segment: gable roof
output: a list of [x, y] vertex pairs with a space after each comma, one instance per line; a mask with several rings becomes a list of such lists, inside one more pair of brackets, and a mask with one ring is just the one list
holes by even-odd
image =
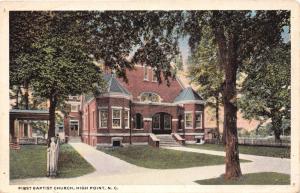
[[130, 96], [131, 94], [128, 90], [121, 85], [115, 77], [116, 76], [109, 74], [105, 74], [107, 75], [104, 75], [105, 82], [106, 80], [108, 84], [107, 92], [110, 93], [114, 93], [126, 95]]
[[204, 103], [204, 101], [200, 95], [190, 87], [186, 87], [188, 88], [183, 89], [179, 94], [174, 100], [174, 103], [180, 103], [191, 102]]

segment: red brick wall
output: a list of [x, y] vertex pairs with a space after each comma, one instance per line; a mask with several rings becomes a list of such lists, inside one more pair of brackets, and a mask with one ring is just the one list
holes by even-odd
[[[167, 106], [157, 105], [139, 104], [133, 104], [131, 111], [132, 116], [133, 115], [137, 113], [138, 113], [142, 114], [143, 118], [151, 118], [152, 120], [153, 115], [160, 112], [164, 112], [170, 114], [172, 119], [178, 119], [178, 115], [183, 113], [183, 108], [179, 106]], [[144, 121], [144, 131], [147, 132], [152, 132], [152, 122], [150, 121]], [[176, 132], [178, 127], [177, 126], [177, 121], [172, 121], [171, 126], [172, 124], [172, 132]]]
[[[148, 70], [148, 74], [149, 80], [147, 81], [144, 80], [144, 67], [142, 66], [135, 66], [135, 69], [130, 71], [128, 70], [125, 72], [127, 73], [128, 83], [126, 83], [121, 79], [119, 79], [119, 81], [133, 96], [133, 100], [135, 101], [139, 101], [138, 97], [141, 93], [146, 92], [153, 92], [158, 94], [162, 98], [162, 102], [173, 102], [176, 97], [181, 92], [182, 88], [176, 79], [174, 80], [173, 81], [170, 77], [170, 86], [167, 86], [166, 80], [161, 83], [163, 84], [159, 84], [156, 82], [152, 82], [152, 70], [147, 68]], [[163, 81], [163, 76], [162, 79]]]
[[[132, 136], [131, 138], [131, 142], [134, 143], [148, 143], [148, 136]], [[102, 144], [100, 143], [112, 144], [111, 141], [111, 139], [115, 136], [98, 136], [97, 139], [97, 143]], [[122, 139], [122, 143], [130, 143], [130, 137], [128, 136], [122, 136], [124, 137], [120, 137], [124, 139]]]

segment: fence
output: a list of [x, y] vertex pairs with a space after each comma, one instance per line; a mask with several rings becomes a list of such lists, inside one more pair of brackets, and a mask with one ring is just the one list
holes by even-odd
[[281, 138], [281, 142], [275, 142], [275, 141], [274, 137], [257, 138], [243, 137], [239, 137], [238, 139], [238, 143], [244, 145], [248, 145], [265, 146], [283, 147], [289, 147], [290, 145], [290, 138], [288, 137], [283, 137]]
[[47, 148], [47, 176], [52, 177], [56, 176], [57, 175], [58, 165], [58, 160], [60, 148], [60, 140], [58, 137], [55, 144], [55, 139], [53, 136], [51, 139], [50, 147]]
[[47, 140], [43, 138], [38, 137], [35, 137], [31, 138], [19, 138], [18, 140], [18, 144], [23, 145], [29, 145], [36, 144], [43, 145], [47, 144]]

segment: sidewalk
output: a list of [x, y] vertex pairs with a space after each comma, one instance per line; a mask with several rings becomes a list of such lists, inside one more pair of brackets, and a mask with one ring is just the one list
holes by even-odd
[[[109, 155], [97, 150], [93, 147], [87, 145], [83, 143], [70, 143], [96, 170], [95, 172], [82, 176], [74, 178], [58, 178], [54, 179], [44, 178], [34, 178], [28, 179], [12, 180], [10, 184], [81, 184], [86, 185], [90, 184], [123, 185], [195, 185], [194, 181], [198, 180], [218, 177], [225, 172], [225, 164], [221, 165], [198, 167], [179, 169], [149, 169], [136, 166]], [[242, 173], [267, 172], [276, 172], [290, 174], [290, 159], [284, 159], [250, 155], [240, 154], [240, 158], [250, 160], [253, 162], [241, 163]], [[224, 156], [224, 152], [205, 150], [196, 149], [184, 147], [173, 147], [167, 149], [172, 149], [182, 151], [196, 152]]]
[[[272, 157], [260, 156], [244, 154], [239, 154], [239, 158], [252, 161], [250, 166], [241, 168], [243, 173], [252, 173], [252, 171], [264, 171], [268, 172], [269, 171], [290, 174], [290, 159], [284, 158], [278, 158]], [[175, 150], [192, 152], [208, 154], [223, 156], [225, 156], [225, 152], [220, 151], [206, 150], [184, 147], [169, 147], [166, 149], [171, 149]]]

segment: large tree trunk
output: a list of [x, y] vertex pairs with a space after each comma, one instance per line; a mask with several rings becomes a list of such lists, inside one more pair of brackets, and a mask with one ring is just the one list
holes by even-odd
[[25, 81], [24, 84], [25, 95], [24, 93], [25, 101], [25, 109], [29, 109], [29, 93], [28, 88], [29, 86], [28, 81]]
[[220, 135], [219, 120], [219, 96], [216, 96], [216, 125], [217, 139], [217, 144], [219, 144], [220, 140]]
[[237, 125], [237, 108], [236, 99], [237, 95], [236, 90], [236, 77], [238, 64], [237, 60], [236, 47], [235, 34], [229, 35], [227, 55], [227, 60], [224, 66], [225, 78], [225, 87], [223, 91], [225, 124], [226, 142], [226, 153], [225, 162], [226, 164], [225, 179], [231, 179], [238, 178], [242, 175], [240, 167], [238, 146]]
[[[223, 129], [222, 138], [222, 142], [225, 147], [226, 143], [226, 135], [225, 128], [226, 130], [225, 124], [226, 126], [225, 121], [226, 121], [224, 117], [223, 125]], [[225, 118], [225, 113], [224, 116]]]
[[20, 91], [21, 89], [19, 85], [17, 86], [16, 97], [16, 103], [15, 108], [18, 109], [19, 109], [19, 97]]
[[[238, 41], [237, 40], [237, 35], [238, 31], [232, 31], [225, 36], [223, 24], [218, 24], [214, 23], [212, 26], [213, 31], [218, 47], [218, 53], [220, 61], [219, 61], [223, 68], [225, 75], [225, 84], [222, 90], [222, 94], [224, 105], [224, 132], [226, 139], [226, 144], [225, 146], [226, 152], [225, 162], [226, 166], [224, 179], [233, 179], [238, 178], [242, 175], [240, 167], [238, 146], [237, 127], [237, 122], [236, 91], [236, 76], [238, 67], [237, 52]], [[218, 12], [214, 12], [213, 16], [217, 19], [219, 17]]]
[[50, 100], [49, 113], [49, 123], [48, 138], [48, 142], [50, 142], [51, 138], [51, 137], [55, 137], [55, 113], [57, 102], [57, 101], [56, 97], [51, 96], [49, 102]]
[[274, 131], [275, 141], [277, 143], [281, 143], [281, 139], [280, 136], [282, 132], [282, 119], [280, 115], [278, 114], [280, 113], [274, 112], [276, 113], [272, 113], [272, 130]]

